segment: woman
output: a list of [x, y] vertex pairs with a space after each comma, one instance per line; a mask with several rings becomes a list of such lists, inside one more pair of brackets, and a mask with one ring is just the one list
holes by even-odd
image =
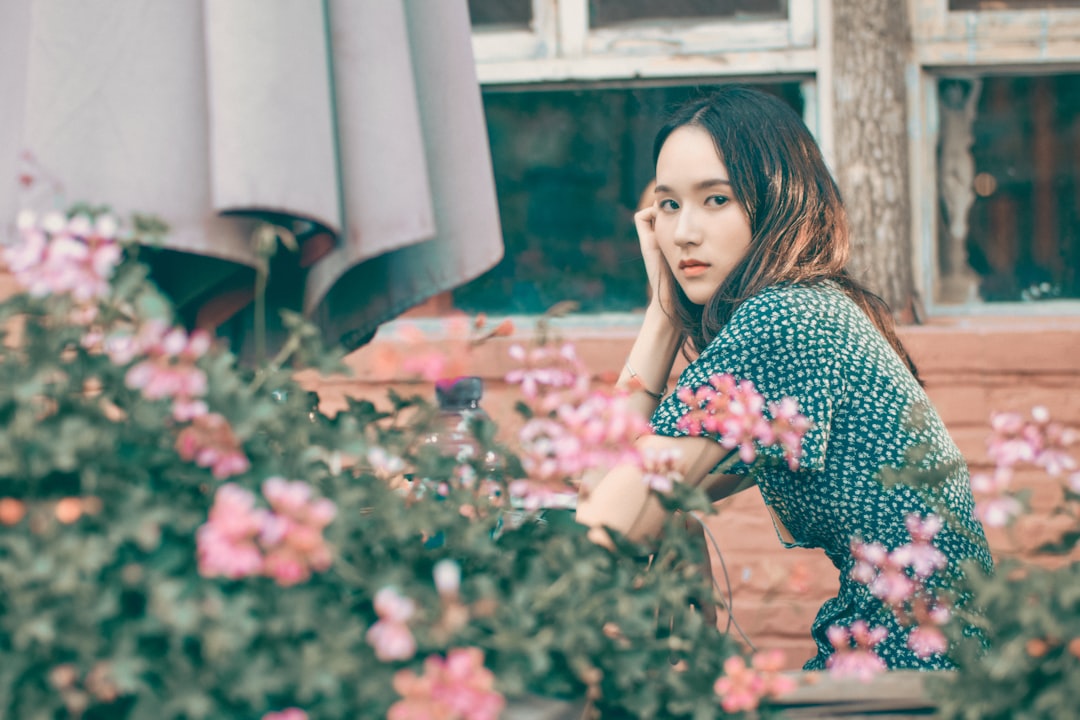
[[[679, 386], [695, 390], [720, 373], [751, 381], [768, 402], [793, 397], [810, 423], [797, 470], [778, 462], [755, 467], [754, 476], [785, 546], [822, 547], [840, 572], [840, 593], [821, 608], [811, 630], [819, 651], [805, 669], [822, 669], [833, 650], [826, 630], [861, 620], [888, 628], [888, 637], [874, 649], [890, 668], [948, 668], [944, 655], [919, 656], [906, 646], [907, 631], [863, 585], [852, 579], [852, 540], [880, 543], [890, 550], [912, 541], [904, 519], [943, 513], [947, 523], [933, 542], [949, 561], [940, 583], [949, 587], [960, 574], [959, 563], [972, 558], [989, 570], [991, 562], [981, 526], [974, 517], [966, 464], [920, 385], [915, 368], [897, 336], [886, 304], [845, 274], [850, 242], [844, 207], [816, 143], [798, 116], [777, 98], [747, 88], [731, 87], [683, 106], [660, 131], [655, 142], [655, 202], [635, 215], [652, 297], [619, 383], [634, 390], [635, 407], [651, 418], [656, 434], [639, 439], [641, 449], [675, 451], [684, 482], [704, 487], [715, 500], [747, 487], [748, 466], [739, 463], [727, 474], [710, 474], [729, 451], [713, 437], [689, 437], [677, 422], [690, 408], [664, 387], [680, 348], [695, 358], [679, 378]], [[605, 526], [639, 540], [658, 533], [665, 513], [648, 491], [638, 467], [620, 466], [584, 486], [576, 517], [602, 542]], [[886, 488], [885, 476], [903, 481]]]

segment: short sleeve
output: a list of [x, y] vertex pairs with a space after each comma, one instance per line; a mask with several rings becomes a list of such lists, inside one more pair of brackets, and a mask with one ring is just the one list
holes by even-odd
[[[661, 401], [651, 421], [656, 434], [674, 437], [687, 435], [689, 431], [679, 426], [679, 421], [691, 409], [677, 397], [679, 388], [700, 389], [715, 375], [729, 375], [738, 381], [750, 381], [769, 404], [788, 398], [795, 400], [800, 411], [813, 424], [803, 439], [800, 470], [823, 471], [838, 384], [842, 380], [836, 371], [834, 336], [830, 331], [830, 303], [815, 288], [793, 287], [772, 287], [741, 303], [728, 323], [702, 353], [681, 373], [676, 391]], [[781, 448], [763, 449], [759, 456], [766, 460], [782, 460]], [[741, 463], [729, 472], [744, 474], [750, 469]]]

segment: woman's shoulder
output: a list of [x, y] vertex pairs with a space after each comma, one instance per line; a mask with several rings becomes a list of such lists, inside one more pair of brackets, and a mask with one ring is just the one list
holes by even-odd
[[858, 308], [845, 292], [834, 283], [825, 281], [812, 284], [779, 284], [768, 286], [742, 302], [736, 309], [729, 322], [730, 330], [737, 332], [747, 327], [763, 327], [800, 331], [812, 329], [819, 326], [824, 321], [836, 322]]

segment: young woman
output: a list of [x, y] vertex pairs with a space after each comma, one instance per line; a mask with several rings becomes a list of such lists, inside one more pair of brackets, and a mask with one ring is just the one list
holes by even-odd
[[[822, 547], [840, 573], [840, 592], [820, 609], [811, 631], [819, 650], [805, 668], [822, 669], [833, 650], [825, 631], [861, 620], [888, 628], [888, 636], [874, 649], [890, 668], [948, 668], [944, 655], [921, 657], [906, 646], [907, 632], [864, 586], [852, 579], [852, 540], [881, 544], [890, 550], [912, 541], [904, 520], [910, 515], [945, 514], [946, 525], [933, 542], [949, 562], [943, 585], [960, 576], [959, 563], [972, 558], [989, 570], [991, 562], [981, 526], [974, 517], [967, 467], [920, 384], [915, 367], [897, 337], [888, 307], [845, 273], [850, 243], [845, 213], [837, 187], [811, 134], [791, 108], [772, 96], [746, 88], [730, 87], [681, 107], [658, 133], [654, 148], [656, 168], [655, 202], [634, 217], [652, 293], [640, 330], [619, 382], [635, 389], [635, 406], [651, 420], [656, 434], [639, 439], [642, 449], [677, 451], [684, 482], [704, 487], [715, 500], [745, 488], [750, 467], [738, 465], [728, 474], [711, 474], [728, 452], [714, 437], [688, 436], [677, 422], [690, 408], [664, 387], [680, 349], [694, 358], [677, 383], [694, 391], [719, 373], [751, 381], [768, 402], [793, 397], [812, 425], [803, 439], [802, 458], [796, 471], [779, 462], [754, 468], [754, 476], [785, 546]], [[608, 527], [638, 540], [658, 533], [665, 516], [634, 466], [620, 466], [585, 484], [576, 515], [601, 542]], [[886, 486], [885, 476], [904, 480]]]

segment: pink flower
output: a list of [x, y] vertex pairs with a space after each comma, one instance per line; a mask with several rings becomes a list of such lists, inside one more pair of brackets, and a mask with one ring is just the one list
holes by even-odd
[[900, 547], [891, 554], [891, 560], [896, 566], [911, 568], [917, 578], [928, 578], [937, 570], [947, 567], [947, 557], [931, 543], [943, 527], [943, 521], [939, 516], [931, 514], [924, 519], [913, 513], [906, 518], [905, 522], [912, 539], [911, 543]]
[[549, 346], [540, 346], [527, 350], [519, 345], [512, 345], [509, 351], [511, 358], [525, 366], [508, 373], [505, 379], [506, 383], [520, 385], [525, 401], [541, 414], [545, 414], [562, 405], [575, 403], [587, 393], [589, 384], [588, 371], [578, 357], [573, 345], [565, 344], [556, 350]]
[[1023, 505], [1015, 498], [1011, 496], [1001, 496], [980, 501], [976, 503], [975, 514], [984, 524], [990, 527], [1003, 527], [1009, 524], [1013, 518], [1019, 515], [1023, 510]]
[[903, 568], [890, 564], [880, 569], [878, 575], [868, 586], [872, 594], [891, 606], [901, 605], [913, 595], [916, 589], [916, 584], [905, 572]]
[[871, 680], [874, 675], [887, 669], [885, 662], [872, 649], [887, 636], [887, 631], [883, 626], [870, 629], [866, 621], [855, 621], [849, 628], [834, 626], [827, 629], [827, 636], [834, 649], [834, 653], [827, 659], [826, 666], [832, 674], [839, 677], [852, 677], [864, 682]]
[[910, 633], [906, 645], [918, 656], [924, 659], [936, 654], [943, 654], [948, 648], [948, 643], [940, 628], [932, 626], [916, 626]]
[[[205, 576], [225, 576], [233, 579], [250, 575], [269, 576], [284, 588], [309, 580], [313, 571], [323, 571], [329, 568], [333, 557], [320, 532], [336, 509], [327, 499], [309, 500], [303, 507], [293, 508], [294, 515], [273, 512], [256, 506], [256, 499], [251, 491], [230, 483], [218, 489], [206, 523], [197, 530], [197, 543], [200, 571]], [[312, 508], [323, 508], [312, 513]]]
[[1072, 493], [1076, 494], [1080, 494], [1080, 472], [1069, 475], [1067, 482], [1067, 486]]
[[445, 659], [432, 655], [425, 660], [423, 676], [418, 676], [411, 670], [399, 671], [394, 678], [394, 688], [403, 698], [391, 707], [387, 716], [388, 720], [496, 720], [505, 706], [505, 699], [494, 687], [494, 676], [483, 664], [483, 653], [475, 648], [456, 648], [450, 650]]
[[243, 453], [229, 423], [225, 417], [217, 413], [209, 413], [194, 418], [191, 424], [180, 431], [175, 442], [175, 449], [182, 459], [194, 462], [201, 467], [211, 468], [213, 475], [219, 480], [246, 472], [250, 466], [248, 459]]
[[410, 629], [405, 623], [388, 620], [380, 620], [373, 624], [369, 629], [366, 635], [367, 643], [372, 646], [378, 659], [385, 662], [399, 660], [403, 661], [411, 659], [416, 653], [416, 641]]
[[449, 559], [443, 559], [436, 563], [433, 569], [434, 582], [439, 595], [444, 598], [452, 598], [457, 596], [460, 588], [461, 578], [461, 566], [456, 562]]
[[111, 276], [122, 258], [122, 249], [115, 241], [116, 223], [113, 218], [103, 215], [93, 224], [86, 216], [76, 216], [67, 221], [60, 213], [49, 213], [39, 220], [32, 212], [24, 211], [18, 215], [16, 223], [19, 241], [3, 250], [3, 258], [19, 283], [32, 295], [39, 297], [50, 295], [68, 295], [80, 305], [90, 304], [108, 295]]
[[645, 484], [658, 493], [668, 493], [673, 489], [676, 482], [680, 482], [684, 476], [678, 468], [678, 462], [682, 456], [678, 450], [669, 449], [656, 451], [647, 450], [642, 453], [643, 477]]
[[403, 596], [392, 587], [385, 587], [378, 591], [373, 600], [375, 612], [381, 620], [403, 623], [411, 619], [416, 612], [416, 603], [411, 599]]
[[207, 413], [208, 409], [205, 403], [196, 399], [206, 395], [208, 382], [205, 372], [196, 366], [196, 362], [206, 353], [210, 346], [210, 337], [205, 331], [197, 330], [189, 335], [180, 328], [169, 329], [159, 323], [147, 323], [136, 336], [118, 335], [106, 342], [106, 350], [115, 363], [124, 364], [141, 355], [145, 357], [127, 370], [124, 381], [127, 386], [140, 391], [149, 400], [173, 399], [173, 416], [180, 422], [192, 420]]
[[723, 666], [724, 674], [714, 684], [714, 691], [721, 699], [721, 705], [724, 711], [730, 713], [744, 711], [750, 711], [756, 709], [766, 689], [766, 684], [762, 677], [747, 666], [743, 658], [735, 655], [725, 660]]
[[308, 720], [308, 716], [306, 712], [298, 708], [293, 707], [279, 711], [266, 713], [261, 720]]
[[799, 413], [795, 399], [787, 398], [769, 405], [770, 421], [765, 414], [765, 400], [750, 381], [739, 382], [729, 375], [715, 375], [709, 379], [709, 383], [694, 390], [682, 386], [675, 395], [689, 409], [677, 422], [678, 428], [690, 435], [714, 435], [725, 448], [737, 451], [740, 459], [747, 464], [756, 460], [759, 447], [780, 446], [789, 467], [793, 470], [798, 469], [802, 451], [802, 440], [811, 423]]

